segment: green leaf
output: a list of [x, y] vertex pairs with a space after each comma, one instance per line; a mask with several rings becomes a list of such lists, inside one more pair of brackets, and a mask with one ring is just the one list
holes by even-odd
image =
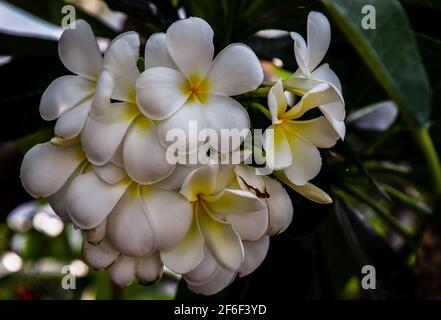
[[431, 104], [431, 88], [419, 54], [414, 33], [411, 28], [405, 12], [398, 0], [373, 0], [368, 3], [376, 8], [376, 29], [363, 30], [361, 22], [365, 15], [361, 13], [362, 7], [366, 5], [366, 0], [353, 0], [349, 1], [341, 0], [322, 0], [335, 22], [358, 52], [385, 90], [397, 104], [408, 122], [413, 125], [425, 125], [429, 119]]

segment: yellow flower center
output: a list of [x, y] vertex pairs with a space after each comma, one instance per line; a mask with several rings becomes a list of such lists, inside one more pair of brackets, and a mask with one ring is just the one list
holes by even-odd
[[210, 85], [208, 79], [204, 79], [198, 74], [191, 74], [188, 78], [184, 83], [182, 87], [182, 92], [188, 96], [188, 101], [191, 102], [200, 101], [198, 102], [203, 103], [207, 101]]

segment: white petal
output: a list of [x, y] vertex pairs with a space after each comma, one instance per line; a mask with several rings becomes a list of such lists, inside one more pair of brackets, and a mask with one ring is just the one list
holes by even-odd
[[231, 271], [223, 269], [218, 272], [214, 278], [207, 282], [199, 286], [188, 284], [189, 289], [196, 293], [206, 295], [212, 295], [217, 293], [225, 288], [232, 283], [236, 276], [236, 271]]
[[[345, 135], [346, 131], [346, 126], [344, 121], [339, 121], [335, 120], [331, 114], [325, 109], [328, 106], [333, 104], [326, 104], [328, 105], [321, 106], [319, 107], [322, 112], [325, 116], [333, 128], [340, 138], [340, 139], [344, 140]], [[338, 103], [340, 102], [336, 102], [336, 104]]]
[[[219, 141], [219, 145], [211, 145], [223, 154], [237, 149], [249, 133], [250, 123], [248, 114], [241, 104], [229, 97], [218, 95], [209, 95], [208, 99], [202, 107], [207, 121], [207, 128], [214, 129], [217, 134]], [[232, 142], [230, 142], [230, 137], [229, 132], [231, 132]]]
[[308, 16], [307, 27], [307, 43], [308, 69], [311, 71], [315, 69], [320, 63], [324, 57], [330, 45], [331, 33], [329, 21], [327, 19], [324, 15], [318, 12], [310, 12]]
[[[284, 127], [280, 125], [273, 125], [264, 132], [262, 141], [266, 154], [266, 160], [270, 168], [280, 169], [285, 168], [292, 164], [292, 154], [287, 137], [285, 133]], [[269, 130], [272, 130], [272, 135], [270, 134]]]
[[212, 197], [202, 197], [206, 201], [206, 205], [213, 213], [222, 214], [225, 221], [233, 226], [242, 240], [254, 241], [261, 238], [268, 228], [268, 215], [266, 207], [263, 204], [255, 195], [247, 191], [229, 189], [225, 189], [220, 195]]
[[311, 183], [307, 183], [307, 184], [300, 186], [294, 186], [293, 189], [308, 199], [317, 203], [324, 204], [329, 204], [333, 202], [331, 197], [325, 192]]
[[183, 89], [186, 82], [185, 77], [178, 71], [169, 68], [161, 67], [156, 67], [145, 70], [139, 77], [136, 84], [136, 101], [142, 112], [148, 118], [156, 120], [162, 120], [169, 117], [185, 104], [189, 94], [185, 94]]
[[284, 170], [286, 175], [294, 184], [299, 185], [303, 185], [313, 178], [319, 173], [321, 166], [321, 157], [319, 152], [317, 148], [311, 143], [295, 135], [289, 135], [289, 141], [293, 156], [293, 164], [285, 169]]
[[294, 40], [294, 52], [297, 64], [304, 76], [309, 77], [310, 75], [310, 71], [308, 68], [308, 62], [307, 49], [305, 41], [301, 35], [297, 33], [293, 32], [290, 33], [292, 39]]
[[66, 29], [61, 36], [59, 42], [58, 50], [60, 58], [63, 63], [71, 72], [92, 80], [96, 80], [102, 67], [102, 56], [92, 30], [89, 24], [83, 20], [76, 20], [76, 29]]
[[112, 75], [114, 82], [114, 86], [111, 97], [116, 100], [135, 103], [136, 92], [135, 88], [137, 79], [140, 73], [137, 66], [137, 61], [139, 57], [139, 53], [134, 54], [133, 50], [127, 42], [123, 39], [119, 39], [110, 45], [104, 57], [104, 66]]
[[209, 250], [205, 247], [204, 252], [204, 258], [195, 269], [188, 273], [184, 275], [186, 282], [193, 285], [200, 285], [209, 281], [213, 279], [217, 274], [221, 268], [214, 258], [211, 254]]
[[341, 95], [334, 86], [327, 83], [321, 83], [316, 86], [306, 93], [298, 103], [284, 114], [282, 115], [284, 119], [294, 119], [298, 118], [308, 111], [312, 109], [321, 105], [338, 101], [341, 101]]
[[242, 243], [238, 234], [231, 225], [215, 219], [214, 215], [201, 205], [196, 208], [199, 224], [206, 244], [212, 255], [221, 266], [229, 270], [234, 271], [239, 267], [243, 260], [243, 248]]
[[216, 57], [207, 76], [207, 78], [210, 84], [210, 92], [227, 96], [233, 96], [257, 89], [263, 80], [263, 72], [262, 67], [255, 53], [246, 45], [235, 43], [237, 44], [231, 44], [222, 50]]
[[43, 119], [48, 121], [56, 119], [61, 115], [82, 102], [87, 98], [92, 96], [95, 89], [95, 83], [89, 80], [76, 76], [72, 76], [63, 76], [56, 79], [50, 84], [43, 94], [39, 108], [40, 114]]
[[250, 274], [256, 270], [259, 265], [263, 262], [266, 256], [269, 246], [269, 238], [270, 237], [266, 236], [257, 241], [251, 242], [243, 242], [244, 250], [245, 254], [244, 261], [240, 267], [239, 272], [239, 276], [243, 277]]
[[138, 185], [132, 184], [126, 191], [107, 218], [107, 236], [111, 244], [124, 255], [139, 257], [152, 253], [155, 247], [155, 243], [154, 234], [140, 197]]
[[171, 250], [160, 252], [162, 261], [168, 268], [177, 273], [181, 274], [185, 274], [196, 268], [203, 258], [204, 240], [198, 225], [197, 219], [194, 216], [191, 226], [183, 240], [176, 247]]
[[177, 164], [175, 168], [171, 175], [170, 175], [164, 179], [158, 182], [157, 185], [165, 189], [170, 190], [177, 190], [181, 188], [184, 181], [187, 176], [193, 171], [197, 168], [191, 166], [181, 165]]
[[47, 198], [49, 204], [54, 211], [63, 221], [70, 222], [70, 218], [67, 210], [66, 195], [67, 192], [73, 179], [80, 174], [82, 169], [83, 165], [79, 165], [60, 190], [53, 194]]
[[121, 168], [123, 168], [124, 167], [123, 162], [123, 141], [118, 147], [110, 161], [113, 164]]
[[174, 145], [177, 150], [169, 149], [172, 152], [177, 151], [181, 154], [191, 153], [196, 151], [197, 147], [203, 143], [203, 141], [199, 141], [199, 133], [206, 128], [207, 122], [204, 110], [205, 107], [197, 103], [187, 103], [169, 118], [158, 124], [158, 133], [161, 144], [165, 147], [168, 148]]
[[263, 177], [266, 186], [266, 190], [269, 196], [266, 200], [268, 206], [269, 224], [267, 234], [271, 235], [275, 235], [280, 233], [284, 231], [290, 224], [292, 220], [293, 212], [293, 207], [292, 202], [287, 192], [281, 183], [269, 177]]
[[236, 165], [234, 169], [237, 179], [238, 183], [242, 190], [250, 191], [254, 194], [262, 194], [266, 192], [263, 176], [255, 174], [255, 168], [247, 165]]
[[136, 270], [136, 276], [140, 284], [147, 285], [155, 282], [162, 277], [163, 270], [163, 266], [160, 257], [159, 252], [155, 252], [149, 256], [143, 257], [138, 259]]
[[114, 184], [119, 182], [126, 176], [126, 172], [121, 168], [109, 162], [102, 166], [92, 166], [92, 168], [95, 174], [105, 182], [109, 184]]
[[139, 35], [137, 32], [133, 31], [129, 31], [122, 33], [115, 37], [111, 42], [108, 47], [108, 49], [116, 42], [121, 39], [122, 39], [127, 42], [127, 43], [130, 47], [133, 53], [133, 56], [139, 56], [140, 50], [140, 40]]
[[115, 83], [112, 73], [108, 69], [103, 69], [100, 74], [99, 79], [96, 85], [96, 89], [93, 96], [92, 107], [90, 113], [92, 117], [98, 118], [108, 109], [112, 102], [111, 99], [112, 93], [114, 89]]
[[60, 116], [56, 123], [54, 130], [55, 135], [67, 139], [71, 139], [75, 137], [80, 134], [83, 129], [88, 118], [92, 100], [89, 99], [74, 107], [70, 110]]
[[198, 199], [198, 195], [201, 194], [209, 195], [215, 190], [217, 177], [219, 166], [215, 165], [206, 165], [191, 172], [184, 181], [180, 192], [190, 201], [194, 201]]
[[84, 155], [79, 145], [64, 147], [55, 146], [49, 142], [36, 145], [25, 154], [20, 171], [20, 177], [23, 185], [28, 193], [35, 197], [47, 197], [60, 190], [84, 159]]
[[149, 38], [146, 43], [145, 50], [145, 69], [156, 67], [165, 67], [178, 70], [176, 65], [170, 56], [168, 52], [166, 41], [166, 33], [153, 33]]
[[311, 77], [312, 79], [324, 81], [329, 83], [336, 87], [338, 91], [342, 92], [342, 86], [340, 81], [338, 77], [335, 73], [330, 67], [329, 64], [325, 63], [316, 69], [311, 73]]
[[121, 287], [128, 287], [133, 281], [135, 276], [137, 259], [127, 256], [121, 255], [108, 269], [110, 277], [114, 283]]
[[292, 121], [285, 123], [285, 129], [293, 134], [296, 134], [302, 137], [316, 146], [320, 148], [329, 148], [335, 145], [338, 138], [337, 134], [326, 118], [322, 116], [314, 119], [309, 120], [297, 121]]
[[176, 192], [163, 189], [151, 186], [142, 186], [140, 190], [141, 199], [153, 232], [155, 239], [155, 245], [157, 250], [169, 250], [176, 246], [186, 235], [192, 222], [193, 216], [193, 209], [191, 204], [183, 196]]
[[271, 115], [273, 125], [280, 123], [278, 116], [286, 111], [288, 103], [284, 91], [282, 81], [279, 79], [276, 83], [270, 90], [268, 94], [268, 105]]
[[102, 165], [110, 161], [117, 150], [125, 134], [131, 123], [138, 114], [138, 111], [136, 105], [128, 103], [113, 103], [102, 113], [98, 119], [91, 117], [89, 117], [81, 136], [81, 140], [83, 147], [90, 162], [96, 165]]
[[108, 244], [106, 240], [102, 241], [97, 245], [93, 245], [87, 241], [87, 237], [84, 237], [83, 241], [82, 252], [82, 259], [90, 266], [97, 269], [107, 268], [109, 266], [117, 259], [120, 253]]
[[130, 127], [124, 140], [123, 152], [124, 166], [129, 176], [135, 181], [141, 184], [147, 184], [154, 183], [163, 179], [172, 173], [175, 165], [168, 163], [166, 157], [166, 149], [160, 143], [156, 125], [150, 120], [142, 116], [138, 116]]
[[130, 182], [125, 180], [113, 185], [109, 185], [100, 179], [91, 171], [86, 173], [75, 178], [70, 187], [67, 193], [67, 205], [70, 217], [74, 224], [80, 228], [85, 229], [91, 229], [97, 226], [105, 219], [115, 206], [127, 188]]
[[296, 185], [285, 176], [283, 175], [277, 174], [277, 177], [287, 185], [291, 188], [305, 197], [310, 200], [317, 203], [324, 204], [329, 204], [333, 202], [331, 197], [325, 192], [311, 183], [307, 183], [304, 185]]
[[97, 245], [103, 241], [106, 235], [107, 221], [108, 220], [104, 220], [103, 222], [96, 227], [90, 230], [86, 233], [87, 242], [91, 243], [89, 244]]
[[179, 68], [187, 77], [194, 74], [198, 74], [200, 77], [204, 77], [211, 65], [213, 59], [214, 51], [213, 38], [214, 34], [213, 31], [207, 22], [199, 18], [192, 17], [175, 22], [167, 29], [167, 47], [170, 55]]

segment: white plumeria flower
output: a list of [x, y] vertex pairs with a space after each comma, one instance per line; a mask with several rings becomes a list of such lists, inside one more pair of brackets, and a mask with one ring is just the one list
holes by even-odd
[[180, 192], [192, 203], [193, 211], [193, 218], [191, 226], [186, 236], [178, 246], [171, 250], [160, 251], [162, 260], [167, 267], [180, 274], [185, 274], [196, 268], [204, 257], [204, 246], [208, 249], [220, 266], [231, 271], [238, 270], [244, 259], [244, 251], [242, 240], [253, 241], [260, 239], [266, 232], [268, 224], [267, 210], [260, 200], [252, 193], [241, 190], [235, 190], [226, 188], [234, 177], [233, 167], [228, 165], [224, 166], [210, 164], [195, 170], [186, 178]]
[[133, 281], [136, 277], [141, 285], [148, 285], [157, 281], [162, 277], [163, 271], [163, 266], [158, 252], [156, 251], [148, 255], [141, 257], [134, 257], [123, 255], [108, 242], [105, 236], [106, 222], [104, 221], [99, 227], [88, 232], [83, 239], [82, 254], [83, 260], [90, 266], [97, 269], [107, 269], [112, 280], [116, 284], [122, 287], [128, 287]]
[[323, 116], [310, 120], [296, 120], [309, 110], [320, 105], [338, 100], [339, 96], [332, 86], [326, 83], [322, 83], [307, 92], [297, 104], [291, 108], [287, 110], [287, 102], [282, 83], [279, 79], [271, 89], [268, 95], [268, 105], [270, 110], [272, 121], [273, 139], [265, 136], [264, 147], [267, 153], [267, 161], [270, 167], [277, 170], [283, 169], [288, 179], [297, 185], [304, 185], [319, 173], [321, 166], [321, 157], [318, 148], [329, 148], [334, 145], [339, 137], [328, 121]]
[[95, 90], [96, 84], [102, 65], [102, 55], [92, 31], [91, 27], [84, 20], [76, 20], [76, 29], [68, 29], [63, 32], [60, 39], [58, 49], [60, 59], [66, 68], [77, 75], [68, 75], [55, 79], [46, 90], [43, 95], [40, 104], [40, 114], [43, 119], [48, 120], [54, 120], [58, 118], [55, 128], [55, 134], [67, 138], [72, 138], [78, 135], [83, 128], [88, 116], [90, 110], [92, 98]]
[[[36, 198], [43, 197], [47, 198], [49, 203], [56, 213], [65, 221], [70, 221], [70, 220], [65, 204], [65, 195], [73, 179], [87, 169], [88, 165], [85, 155], [79, 144], [74, 142], [63, 145], [56, 145], [50, 141], [42, 144], [37, 144], [25, 154], [21, 167], [20, 176], [23, 186], [29, 194]], [[53, 139], [54, 143], [59, 139]]]
[[293, 213], [293, 206], [290, 198], [287, 192], [281, 183], [270, 177], [258, 175], [255, 174], [255, 168], [245, 165], [238, 165], [234, 168], [237, 179], [237, 185], [243, 190], [251, 192], [264, 201], [268, 211], [268, 229], [266, 233], [268, 235], [276, 235], [286, 230], [292, 221]]
[[124, 167], [131, 179], [142, 184], [152, 184], [165, 178], [173, 172], [175, 166], [166, 161], [166, 149], [160, 144], [158, 135], [157, 126], [154, 122], [141, 114], [136, 104], [136, 81], [139, 75], [137, 64], [139, 56], [139, 35], [133, 32], [129, 32], [114, 39], [104, 57], [103, 66], [98, 82], [92, 105], [91, 114], [85, 126], [81, 139], [86, 154], [90, 162], [96, 165], [101, 165], [111, 162]]
[[244, 260], [238, 269], [233, 271], [221, 267], [206, 246], [204, 252], [204, 257], [197, 267], [189, 273], [183, 275], [188, 285], [189, 289], [199, 294], [210, 295], [215, 294], [222, 290], [234, 281], [237, 275], [243, 277], [255, 271], [264, 260], [268, 251], [269, 245], [269, 236], [265, 236], [258, 240], [250, 242], [246, 241], [242, 242], [244, 250]]
[[[336, 74], [330, 68], [328, 64], [319, 65], [329, 48], [331, 36], [331, 31], [329, 22], [325, 16], [318, 12], [312, 12], [308, 15], [307, 26], [307, 44], [302, 36], [295, 32], [291, 32], [291, 36], [294, 41], [294, 50], [295, 56], [299, 69], [288, 79], [285, 82], [286, 87], [301, 88], [301, 90], [308, 91], [319, 82], [325, 82], [332, 85], [341, 93], [342, 89], [341, 84]], [[341, 139], [344, 139], [346, 129], [344, 124], [345, 112], [345, 106], [343, 100], [341, 100], [319, 106], [319, 108], [339, 135]], [[307, 82], [303, 81], [305, 78], [313, 81]]]
[[[161, 140], [164, 146], [170, 146], [170, 142], [166, 140], [166, 136], [170, 129], [181, 129], [188, 134], [190, 121], [196, 121], [199, 130], [210, 128], [216, 130], [220, 137], [220, 129], [236, 129], [240, 130], [249, 128], [249, 116], [243, 107], [235, 100], [230, 97], [254, 90], [260, 85], [263, 79], [263, 70], [257, 57], [250, 48], [242, 44], [231, 44], [221, 51], [214, 60], [213, 30], [203, 19], [193, 17], [183, 20], [177, 21], [169, 27], [166, 34], [154, 34], [148, 41], [150, 49], [145, 51], [146, 70], [141, 75], [137, 83], [137, 101], [141, 110], [146, 117], [157, 120], [163, 120], [158, 127]], [[182, 142], [187, 144], [187, 151], [192, 151], [188, 140]], [[234, 149], [239, 146], [235, 145], [230, 147]]]
[[159, 184], [147, 185], [141, 185], [131, 180], [124, 174], [120, 174], [121, 169], [109, 163], [105, 166], [85, 173], [76, 177], [72, 182], [66, 194], [66, 202], [67, 210], [72, 221], [79, 228], [89, 230], [97, 227], [106, 220], [106, 238], [113, 247], [123, 254], [129, 256], [140, 257], [152, 254], [156, 250], [169, 250], [176, 246], [186, 235], [192, 221], [192, 208], [188, 201], [177, 192], [168, 190]]
[[[76, 20], [76, 29], [66, 29], [60, 37], [58, 49], [60, 59], [66, 68], [76, 75], [63, 76], [56, 79], [51, 83], [42, 96], [39, 109], [41, 117], [46, 120], [53, 120], [58, 119], [55, 126], [55, 135], [68, 139], [76, 137], [83, 129], [90, 112], [93, 97], [97, 83], [103, 64], [103, 58], [92, 30], [89, 24], [83, 20]], [[132, 33], [126, 33], [119, 36], [122, 38], [128, 38], [132, 37]]]

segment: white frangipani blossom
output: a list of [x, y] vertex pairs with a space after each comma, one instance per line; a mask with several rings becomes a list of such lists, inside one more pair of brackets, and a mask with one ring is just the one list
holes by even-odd
[[[249, 116], [243, 107], [235, 100], [230, 97], [254, 90], [260, 85], [263, 79], [263, 72], [259, 60], [251, 49], [242, 44], [232, 44], [223, 49], [214, 60], [213, 30], [203, 19], [193, 17], [183, 20], [177, 21], [169, 27], [166, 34], [154, 34], [147, 43], [149, 47], [145, 54], [146, 68], [137, 81], [137, 102], [144, 115], [155, 120], [163, 120], [158, 127], [162, 143], [167, 146], [171, 144], [166, 139], [166, 133], [171, 129], [181, 129], [188, 133], [190, 120], [196, 122], [199, 131], [208, 127], [220, 133], [221, 129], [236, 129], [240, 130], [249, 128]], [[230, 148], [235, 149], [239, 145], [235, 145]], [[191, 151], [190, 145], [186, 150]]]
[[173, 249], [161, 251], [161, 258], [166, 266], [177, 273], [185, 274], [195, 269], [204, 257], [204, 246], [208, 249], [220, 266], [231, 271], [237, 270], [244, 260], [244, 252], [242, 241], [254, 241], [260, 239], [265, 233], [267, 229], [268, 219], [266, 208], [254, 194], [241, 190], [227, 188], [234, 177], [233, 166], [222, 166], [210, 164], [195, 170], [186, 178], [181, 189], [181, 193], [192, 204], [193, 214], [192, 224], [187, 234], [180, 244]]
[[139, 57], [139, 35], [133, 32], [128, 32], [114, 39], [104, 57], [103, 68], [100, 74], [89, 117], [81, 137], [83, 146], [89, 161], [96, 165], [101, 165], [112, 162], [124, 167], [131, 179], [142, 184], [151, 184], [159, 181], [170, 175], [176, 167], [166, 161], [166, 150], [160, 143], [158, 135], [157, 125], [151, 120], [142, 115], [136, 104], [136, 82], [139, 76], [137, 64]]
[[191, 206], [185, 198], [177, 192], [168, 190], [158, 185], [141, 185], [131, 180], [125, 175], [121, 175], [118, 167], [112, 165], [98, 174], [92, 170], [76, 177], [72, 182], [66, 195], [66, 204], [71, 220], [76, 226], [87, 230], [95, 228], [106, 220], [106, 237], [110, 244], [120, 252], [125, 255], [138, 257], [148, 255], [157, 250], [167, 250], [173, 248], [185, 237], [192, 220], [192, 213]]
[[[329, 47], [331, 38], [331, 31], [329, 22], [325, 16], [318, 12], [312, 12], [308, 15], [307, 26], [307, 44], [300, 34], [291, 31], [291, 36], [294, 41], [294, 53], [299, 69], [288, 79], [284, 82], [286, 87], [297, 88], [307, 91], [321, 82], [325, 82], [335, 87], [337, 91], [341, 94], [342, 89], [340, 81], [334, 71], [326, 64], [319, 65], [323, 59]], [[345, 107], [343, 99], [328, 103], [322, 104], [319, 108], [339, 135], [341, 139], [344, 139], [346, 129], [344, 124], [345, 112]], [[304, 79], [312, 80], [305, 82]]]
[[322, 83], [318, 85], [305, 94], [298, 103], [289, 109], [283, 87], [282, 81], [278, 80], [274, 86], [270, 89], [268, 96], [268, 105], [270, 110], [272, 121], [273, 139], [269, 138], [265, 139], [264, 147], [267, 153], [267, 160], [270, 167], [278, 170], [283, 169], [285, 175], [291, 182], [297, 185], [304, 185], [319, 173], [321, 166], [321, 157], [318, 148], [329, 148], [333, 146], [339, 137], [331, 125], [324, 117], [320, 117], [310, 120], [297, 120], [309, 110], [324, 104], [338, 100], [339, 96], [332, 86], [326, 83]]
[[[81, 20], [76, 21], [76, 29], [67, 29], [59, 40], [59, 56], [64, 65], [75, 74], [56, 79], [43, 94], [40, 106], [41, 116], [48, 121], [57, 119], [54, 138], [30, 149], [24, 157], [20, 173], [23, 186], [32, 196], [45, 198], [60, 217], [85, 231], [82, 252], [83, 259], [92, 267], [107, 270], [115, 284], [126, 288], [135, 278], [142, 284], [150, 284], [161, 278], [164, 266], [181, 275], [193, 292], [208, 295], [215, 294], [230, 284], [237, 276], [242, 277], [252, 273], [266, 257], [269, 246], [269, 237], [285, 231], [291, 223], [294, 209], [289, 196], [281, 182], [313, 201], [320, 203], [331, 203], [332, 199], [323, 191], [309, 182], [321, 169], [321, 159], [318, 148], [331, 148], [339, 137], [344, 138], [344, 104], [339, 80], [327, 64], [319, 66], [329, 46], [330, 30], [328, 21], [320, 13], [311, 13], [308, 18], [308, 44], [297, 33], [291, 33], [295, 43], [295, 54], [299, 69], [288, 80], [276, 82], [267, 95], [269, 111], [262, 110], [272, 123], [274, 138], [264, 134], [265, 155], [246, 142], [242, 149], [240, 138], [227, 150], [218, 148], [209, 141], [189, 142], [191, 121], [197, 122], [198, 132], [209, 128], [218, 134], [220, 146], [228, 145], [220, 130], [235, 129], [237, 133], [251, 127], [247, 111], [233, 97], [256, 89], [262, 84], [263, 72], [259, 60], [251, 49], [242, 44], [230, 44], [214, 58], [213, 29], [201, 18], [190, 18], [174, 22], [165, 33], [156, 33], [148, 38], [145, 47], [145, 71], [139, 72], [140, 37], [136, 32], [123, 33], [112, 41], [103, 57], [89, 25]], [[169, 161], [167, 134], [174, 129], [180, 129], [189, 134], [183, 152], [177, 155], [183, 158], [203, 154], [204, 160], [176, 164]], [[274, 171], [272, 177], [258, 175], [256, 169], [246, 164], [253, 154], [260, 159], [266, 158], [267, 163]], [[315, 107], [325, 115], [308, 121], [301, 118]], [[288, 104], [285, 90], [298, 98], [292, 106]]]

